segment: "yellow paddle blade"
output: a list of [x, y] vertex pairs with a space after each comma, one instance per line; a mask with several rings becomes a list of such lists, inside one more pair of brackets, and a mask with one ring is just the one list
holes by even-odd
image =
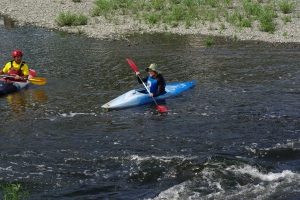
[[44, 85], [46, 82], [46, 78], [36, 77], [32, 77], [34, 78], [30, 78], [27, 80], [34, 84], [39, 85]]

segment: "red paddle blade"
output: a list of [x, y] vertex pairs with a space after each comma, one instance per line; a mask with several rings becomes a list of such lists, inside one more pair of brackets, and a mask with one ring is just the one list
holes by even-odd
[[165, 106], [158, 105], [157, 108], [159, 112], [164, 113], [168, 112], [167, 108], [163, 107]]
[[128, 58], [126, 58], [127, 61], [135, 73], [137, 71], [137, 67], [133, 61]]

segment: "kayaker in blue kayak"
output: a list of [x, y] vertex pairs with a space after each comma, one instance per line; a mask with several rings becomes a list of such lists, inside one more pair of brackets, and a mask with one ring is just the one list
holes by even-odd
[[24, 62], [22, 62], [22, 58], [23, 54], [20, 50], [15, 50], [12, 52], [12, 56], [13, 60], [7, 63], [4, 68], [0, 71], [0, 74], [7, 74], [8, 76], [12, 76], [14, 77], [10, 77], [9, 80], [18, 81], [26, 81], [26, 80], [28, 77], [29, 73], [29, 69], [28, 65]]
[[140, 72], [136, 71], [136, 75], [140, 84], [142, 84], [142, 80], [145, 83], [150, 92], [150, 96], [152, 97], [156, 97], [158, 96], [166, 93], [165, 89], [166, 85], [165, 79], [164, 79], [162, 74], [161, 73], [158, 69], [158, 65], [154, 63], [153, 63], [145, 70], [148, 72], [148, 76], [144, 78], [139, 79]]

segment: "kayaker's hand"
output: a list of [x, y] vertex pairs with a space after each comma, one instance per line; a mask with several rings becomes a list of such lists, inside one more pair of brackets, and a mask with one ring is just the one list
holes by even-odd
[[18, 75], [17, 75], [13, 78], [16, 80], [25, 80], [25, 78]]
[[153, 93], [150, 93], [150, 97], [153, 97]]
[[141, 75], [140, 74], [140, 72], [136, 71], [135, 74], [137, 76]]

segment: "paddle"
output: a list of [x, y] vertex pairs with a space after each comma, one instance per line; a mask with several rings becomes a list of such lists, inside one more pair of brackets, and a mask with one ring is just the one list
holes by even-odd
[[[31, 77], [33, 78], [28, 78], [27, 80], [36, 85], [44, 85], [46, 82], [46, 78], [36, 77]], [[1, 75], [0, 76], [3, 77], [12, 77], [12, 78], [15, 76]]]
[[32, 84], [39, 85], [44, 85], [46, 82], [46, 78], [36, 77], [32, 77], [34, 78], [28, 78], [28, 82], [29, 80]]
[[[156, 103], [158, 111], [163, 113], [168, 112], [167, 108], [163, 107], [165, 106], [158, 105], [158, 104], [154, 98], [152, 96], [153, 101]], [[136, 72], [138, 71], [137, 67], [133, 61], [128, 58], [126, 58], [127, 61], [135, 73]], [[140, 76], [138, 74], [138, 77], [141, 81], [149, 94], [150, 96], [150, 92], [149, 90], [146, 86], [144, 82], [142, 80]]]

